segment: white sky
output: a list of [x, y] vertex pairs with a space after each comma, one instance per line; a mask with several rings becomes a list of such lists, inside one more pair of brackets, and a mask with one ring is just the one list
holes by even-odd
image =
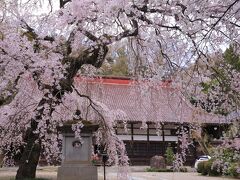
[[[22, 4], [24, 6], [25, 3], [31, 3], [36, 4], [36, 8], [35, 9], [34, 8], [32, 13], [38, 15], [46, 13], [49, 13], [51, 11], [51, 7], [53, 12], [59, 9], [60, 5], [59, 4], [59, 0], [18, 0], [19, 4]], [[50, 6], [50, 2], [53, 5], [51, 6]], [[37, 8], [38, 7], [40, 8]]]

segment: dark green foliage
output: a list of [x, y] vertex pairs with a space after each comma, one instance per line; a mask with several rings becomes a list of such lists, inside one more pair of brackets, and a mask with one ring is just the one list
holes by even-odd
[[200, 85], [202, 88], [202, 92], [207, 93], [212, 90], [214, 90], [215, 86], [218, 86], [219, 84], [219, 79], [214, 78], [212, 79], [207, 82], [201, 82]]
[[221, 166], [220, 168], [216, 166], [213, 165], [214, 161], [213, 159], [209, 159], [211, 160], [200, 162], [198, 165], [197, 172], [203, 174], [201, 175], [217, 176], [221, 176], [222, 174], [222, 170]]
[[202, 173], [204, 169], [204, 161], [199, 163], [198, 162], [197, 171], [198, 173]]
[[[240, 73], [240, 56], [236, 50], [238, 48], [232, 45], [223, 53], [222, 57], [213, 57], [212, 59], [213, 65], [209, 66], [205, 69], [209, 74], [207, 76], [207, 80], [203, 80], [199, 85], [203, 94], [207, 97], [204, 99], [198, 99], [193, 96], [190, 102], [196, 106], [200, 107], [208, 112], [213, 112], [211, 113], [219, 114], [225, 116], [233, 110], [236, 109], [236, 105], [240, 103], [240, 95], [232, 85], [232, 81], [236, 73]], [[226, 109], [226, 104], [228, 105]]]
[[211, 176], [221, 176], [222, 174], [222, 170], [221, 166], [220, 168], [216, 166], [213, 165], [214, 160], [213, 162], [213, 160], [209, 160], [207, 164], [207, 167], [205, 168], [208, 168], [208, 175]]
[[128, 67], [127, 63], [125, 59], [120, 59], [112, 68], [112, 72], [114, 76], [128, 76]]
[[180, 172], [187, 172], [188, 171], [186, 167], [182, 167], [178, 170], [180, 170]]
[[228, 171], [228, 175], [229, 175], [236, 178], [239, 177], [240, 177], [240, 173], [237, 172], [237, 169], [238, 167], [236, 163], [232, 163], [234, 164], [231, 164], [230, 168], [229, 166], [227, 173]]
[[[211, 168], [210, 163], [208, 163], [208, 161], [203, 161], [203, 168], [201, 172], [202, 175], [208, 175], [209, 172], [209, 168]], [[209, 166], [210, 166], [210, 167]]]
[[146, 171], [149, 172], [173, 172], [173, 169], [163, 169], [151, 168], [147, 168]]
[[234, 52], [234, 48], [231, 44], [230, 47], [225, 51], [224, 56], [223, 55], [225, 61], [232, 66], [232, 68], [238, 71], [240, 71], [240, 56]]
[[213, 162], [209, 160], [207, 161], [203, 161], [199, 163], [197, 168], [197, 172], [202, 174], [203, 175], [208, 175], [211, 169], [212, 163]]
[[167, 165], [172, 165], [172, 164], [174, 160], [174, 153], [172, 147], [167, 147], [165, 154], [166, 160]]
[[228, 148], [227, 148], [223, 150], [222, 160], [225, 162], [233, 162], [234, 160], [234, 156], [236, 152], [232, 149]]
[[103, 64], [102, 69], [102, 75], [111, 76], [129, 76], [129, 72], [127, 60], [127, 55], [124, 49], [122, 48], [121, 48], [115, 53], [117, 54], [115, 58], [113, 60], [110, 56], [107, 60], [107, 61], [109, 65]]

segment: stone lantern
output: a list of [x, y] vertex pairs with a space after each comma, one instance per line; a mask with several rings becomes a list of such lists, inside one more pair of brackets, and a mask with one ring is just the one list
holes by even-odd
[[82, 141], [80, 142], [79, 140], [75, 138], [74, 132], [72, 130], [72, 125], [70, 124], [65, 124], [64, 126], [59, 128], [63, 135], [63, 146], [62, 148], [63, 158], [61, 166], [58, 168], [57, 179], [60, 180], [96, 180], [98, 179], [97, 172], [97, 167], [92, 165], [91, 161], [92, 145], [92, 133], [97, 130], [98, 126], [98, 125], [89, 124], [85, 124], [83, 128], [81, 129], [81, 133]]

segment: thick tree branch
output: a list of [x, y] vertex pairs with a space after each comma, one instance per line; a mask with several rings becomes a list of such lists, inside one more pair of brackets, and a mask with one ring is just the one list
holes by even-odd
[[235, 0], [233, 3], [228, 6], [228, 7], [218, 19], [211, 27], [208, 31], [204, 36], [203, 38], [205, 38], [208, 34], [212, 32], [212, 31], [215, 27], [215, 25], [216, 27], [218, 23], [224, 18], [227, 13], [235, 4], [239, 2], [239, 0]]
[[60, 8], [63, 8], [65, 4], [71, 1], [72, 0], [60, 0]]

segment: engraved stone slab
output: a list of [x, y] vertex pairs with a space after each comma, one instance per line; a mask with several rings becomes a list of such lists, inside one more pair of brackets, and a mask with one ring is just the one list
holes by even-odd
[[87, 135], [83, 136], [82, 134], [82, 143], [78, 140], [73, 137], [75, 136], [67, 135], [65, 137], [64, 135], [63, 148], [64, 148], [63, 151], [64, 162], [67, 162], [72, 161], [70, 162], [77, 161], [86, 161], [90, 162], [91, 150], [92, 143], [92, 139], [91, 135]]

